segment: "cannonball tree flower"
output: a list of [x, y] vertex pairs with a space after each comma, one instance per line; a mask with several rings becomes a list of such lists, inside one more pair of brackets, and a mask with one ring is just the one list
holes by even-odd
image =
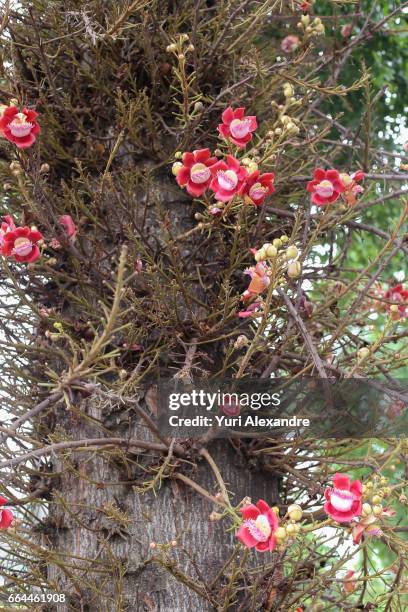
[[346, 173], [340, 173], [340, 179], [345, 187], [343, 195], [349, 205], [354, 205], [357, 201], [357, 195], [365, 190], [358, 183], [364, 179], [365, 174], [361, 171], [358, 171], [350, 175]]
[[186, 187], [187, 192], [194, 197], [198, 197], [202, 195], [210, 185], [213, 176], [213, 172], [211, 168], [217, 161], [217, 157], [211, 157], [210, 149], [205, 149], [195, 150], [192, 152], [185, 152], [182, 156], [182, 164], [176, 174], [176, 182], [182, 187]]
[[244, 181], [248, 175], [248, 173], [245, 167], [241, 166], [239, 161], [231, 155], [226, 156], [226, 162], [221, 160], [214, 164], [211, 169], [214, 173], [214, 177], [210, 184], [210, 189], [215, 192], [216, 199], [225, 202], [231, 200], [235, 195], [239, 193]]
[[389, 310], [392, 304], [396, 304], [398, 308], [399, 315], [402, 317], [406, 317], [407, 313], [406, 311], [408, 307], [408, 289], [405, 289], [402, 284], [398, 284], [393, 287], [389, 288], [384, 294], [384, 298], [392, 303], [388, 305]]
[[335, 521], [340, 523], [349, 522], [356, 516], [360, 516], [362, 508], [362, 486], [361, 481], [357, 480], [350, 482], [349, 476], [345, 474], [336, 473], [333, 478], [333, 487], [326, 488], [325, 493], [326, 502], [324, 506], [324, 511]]
[[308, 182], [307, 186], [307, 190], [312, 194], [311, 199], [312, 203], [322, 206], [336, 201], [340, 194], [344, 192], [345, 188], [338, 171], [334, 169], [326, 170], [320, 168], [316, 168], [313, 174], [313, 180]]
[[234, 110], [232, 107], [228, 107], [222, 114], [222, 119], [223, 123], [218, 126], [218, 130], [221, 136], [230, 141], [240, 148], [244, 148], [248, 142], [252, 139], [252, 132], [257, 129], [257, 121], [255, 116], [245, 116], [245, 109], [241, 107]]
[[270, 284], [269, 269], [265, 262], [258, 262], [256, 265], [246, 269], [244, 273], [250, 276], [251, 281], [247, 289], [243, 295], [243, 299], [248, 299], [254, 296], [256, 296], [264, 292], [269, 285]]
[[283, 52], [287, 53], [291, 53], [295, 51], [300, 45], [300, 40], [298, 36], [294, 35], [288, 35], [282, 40], [281, 44], [281, 48]]
[[36, 111], [25, 108], [20, 112], [16, 106], [9, 106], [4, 111], [0, 119], [0, 129], [4, 137], [15, 144], [19, 148], [28, 148], [35, 142], [36, 136], [40, 133], [41, 129], [36, 120], [38, 114]]
[[10, 526], [13, 521], [14, 517], [13, 512], [9, 509], [3, 507], [7, 504], [7, 500], [4, 497], [0, 496], [0, 529], [6, 529]]
[[396, 515], [396, 511], [392, 509], [388, 510], [385, 507], [379, 515], [371, 513], [364, 517], [354, 526], [352, 534], [353, 534], [353, 544], [359, 544], [363, 536], [374, 537], [381, 537], [383, 534], [380, 522], [381, 518], [390, 518]]
[[44, 238], [38, 230], [27, 227], [18, 227], [15, 229], [7, 232], [4, 236], [4, 240], [1, 249], [1, 254], [7, 256], [12, 256], [18, 262], [22, 262], [31, 263], [40, 258], [40, 251], [37, 243]]
[[63, 227], [68, 238], [69, 239], [74, 239], [76, 235], [77, 231], [77, 229], [75, 225], [71, 216], [66, 214], [65, 215], [61, 215], [59, 218], [59, 222]]
[[275, 177], [273, 173], [267, 173], [261, 174], [259, 170], [251, 173], [245, 180], [240, 190], [240, 194], [245, 196], [254, 206], [261, 206], [267, 195], [272, 194], [275, 190], [274, 185], [273, 185]]
[[243, 544], [249, 548], [255, 547], [257, 551], [263, 552], [274, 550], [276, 543], [276, 539], [274, 534], [278, 527], [278, 519], [276, 515], [267, 503], [263, 500], [259, 500], [256, 505], [252, 504], [247, 505], [240, 509], [244, 521], [238, 530], [235, 535]]
[[3, 244], [4, 240], [4, 236], [5, 236], [7, 232], [11, 231], [16, 229], [15, 223], [10, 215], [6, 215], [2, 217], [2, 220], [0, 228], [0, 249]]

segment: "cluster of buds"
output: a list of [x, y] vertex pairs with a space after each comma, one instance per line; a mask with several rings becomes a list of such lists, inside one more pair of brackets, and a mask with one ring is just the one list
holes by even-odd
[[277, 544], [277, 548], [282, 550], [286, 544], [294, 540], [301, 531], [301, 527], [300, 522], [302, 518], [303, 514], [302, 508], [297, 504], [291, 504], [288, 508], [284, 523], [279, 526], [275, 533]]
[[306, 37], [312, 37], [322, 35], [325, 33], [325, 28], [320, 18], [316, 17], [312, 21], [309, 15], [302, 15], [301, 20], [297, 23], [297, 27], [305, 32]]
[[381, 536], [383, 532], [381, 528], [381, 520], [388, 517], [389, 518], [395, 515], [395, 510], [387, 510], [383, 505], [383, 500], [391, 495], [392, 490], [387, 484], [388, 480], [384, 477], [376, 477], [364, 484], [362, 490], [364, 502], [361, 509], [361, 516], [358, 524], [353, 527], [353, 540], [355, 544], [359, 543], [363, 535], [368, 536]]
[[189, 36], [186, 34], [181, 34], [176, 42], [169, 44], [166, 48], [167, 52], [175, 54], [179, 60], [184, 60], [186, 53], [194, 51], [194, 45], [190, 43]]

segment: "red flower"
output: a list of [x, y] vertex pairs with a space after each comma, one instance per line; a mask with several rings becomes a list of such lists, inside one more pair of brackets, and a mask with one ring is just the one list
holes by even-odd
[[176, 177], [177, 183], [182, 187], [186, 186], [187, 192], [194, 197], [200, 197], [209, 186], [213, 175], [212, 167], [218, 159], [211, 157], [210, 149], [201, 149], [190, 152], [185, 152], [182, 157], [182, 167], [178, 171]]
[[244, 273], [250, 276], [251, 281], [247, 289], [244, 293], [242, 297], [243, 300], [249, 299], [253, 296], [263, 293], [265, 289], [269, 286], [270, 282], [270, 278], [268, 274], [269, 270], [265, 262], [258, 262], [256, 265], [246, 269]]
[[15, 223], [10, 215], [5, 215], [7, 216], [2, 217], [3, 220], [0, 227], [0, 247], [3, 245], [4, 241], [4, 237], [6, 233], [12, 230], [16, 229]]
[[33, 110], [25, 108], [20, 112], [16, 106], [10, 106], [5, 109], [0, 119], [0, 129], [4, 137], [11, 142], [15, 143], [18, 148], [28, 148], [35, 142], [36, 136], [40, 133], [41, 129], [36, 120], [38, 113]]
[[36, 261], [40, 256], [40, 251], [36, 243], [44, 238], [38, 230], [28, 228], [30, 227], [18, 227], [15, 229], [7, 232], [4, 236], [4, 240], [1, 249], [1, 254], [7, 256], [13, 256], [17, 262], [25, 262], [30, 263]]
[[77, 232], [77, 230], [72, 218], [70, 215], [61, 215], [59, 218], [59, 222], [65, 229], [68, 238], [74, 238]]
[[365, 174], [361, 171], [358, 171], [350, 175], [346, 173], [340, 173], [340, 179], [344, 186], [344, 196], [343, 196], [349, 205], [355, 205], [357, 201], [357, 195], [365, 190], [357, 184], [364, 179]]
[[245, 109], [243, 108], [232, 109], [232, 107], [228, 107], [222, 114], [222, 119], [223, 123], [218, 125], [218, 130], [221, 136], [229, 140], [240, 148], [244, 148], [247, 143], [252, 139], [252, 132], [257, 129], [257, 121], [255, 116], [245, 116]]
[[361, 499], [362, 495], [362, 485], [360, 481], [356, 480], [350, 483], [349, 475], [336, 473], [333, 478], [333, 488], [327, 488], [325, 491], [326, 502], [324, 506], [324, 511], [333, 519], [338, 522], [349, 522], [356, 516], [361, 515], [362, 505]]
[[[0, 529], [4, 529], [8, 528], [11, 524], [13, 520], [14, 516], [12, 511], [6, 508], [2, 508], [0, 507]], [[7, 503], [7, 501], [4, 497], [0, 496], [0, 506], [3, 506]]]
[[275, 548], [276, 544], [274, 533], [278, 527], [278, 518], [269, 506], [264, 500], [259, 500], [256, 505], [250, 504], [239, 509], [244, 519], [243, 523], [238, 530], [235, 535], [243, 544], [249, 548], [255, 547], [259, 552], [271, 551]]
[[241, 166], [239, 161], [229, 154], [226, 159], [227, 163], [223, 161], [218, 162], [212, 166], [212, 170], [216, 174], [211, 182], [210, 187], [215, 193], [216, 198], [221, 201], [226, 202], [232, 199], [234, 195], [240, 192], [244, 180], [248, 175], [247, 170]]
[[326, 171], [320, 168], [316, 168], [313, 174], [314, 180], [307, 183], [307, 191], [312, 193], [311, 201], [320, 206], [336, 201], [341, 193], [346, 189], [337, 170], [332, 169]]
[[260, 206], [263, 202], [266, 196], [272, 194], [275, 190], [274, 185], [273, 185], [275, 177], [273, 173], [260, 174], [259, 170], [251, 173], [245, 180], [240, 190], [240, 194], [247, 195], [251, 202], [256, 206]]
[[[393, 303], [398, 305], [398, 310], [401, 316], [404, 317], [406, 316], [406, 310], [408, 306], [408, 289], [405, 289], [402, 284], [399, 284], [387, 290], [384, 294], [384, 298], [388, 300]], [[388, 304], [388, 309], [390, 306]]]

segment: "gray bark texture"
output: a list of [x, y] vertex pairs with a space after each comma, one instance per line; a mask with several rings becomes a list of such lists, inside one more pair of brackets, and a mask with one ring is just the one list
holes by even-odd
[[[53, 550], [53, 557], [47, 568], [48, 580], [55, 585], [55, 592], [69, 593], [68, 602], [56, 605], [57, 612], [67, 612], [72, 610], [114, 612], [142, 611], [179, 612], [218, 610], [210, 585], [237, 545], [233, 532], [228, 532], [228, 521], [214, 522], [209, 520], [209, 516], [216, 506], [179, 480], [165, 477], [157, 483], [154, 492], [139, 492], [143, 482], [152, 479], [157, 472], [146, 471], [161, 465], [160, 456], [149, 451], [139, 452], [121, 447], [90, 452], [61, 455], [52, 458], [52, 470], [60, 476], [54, 478], [53, 499], [45, 533], [40, 542]], [[67, 432], [71, 440], [101, 437], [133, 438], [156, 441], [132, 406], [96, 394], [86, 399], [78, 397], [73, 409], [69, 414], [62, 403], [46, 419]], [[273, 503], [278, 501], [277, 481], [273, 475], [261, 472], [257, 464], [249, 465], [240, 444], [224, 439], [211, 442], [208, 449], [220, 470], [235, 505], [248, 495], [255, 501], [261, 497]], [[136, 206], [139, 216], [145, 219], [144, 229], [145, 239], [158, 244], [162, 242], [162, 226], [155, 212], [165, 207], [172, 221], [172, 231], [176, 234], [187, 231], [195, 224], [191, 203], [180, 199], [180, 193], [169, 180], [162, 177], [147, 193], [137, 193], [138, 201], [145, 205]], [[198, 456], [199, 448], [193, 448], [186, 458], [170, 457], [169, 465], [191, 478], [213, 496], [219, 491], [215, 477], [206, 461]], [[170, 377], [180, 370], [180, 363], [169, 363], [165, 376]], [[180, 256], [185, 258], [194, 248], [194, 235], [181, 252]], [[223, 345], [212, 346], [212, 360], [216, 369], [217, 357], [223, 350]], [[152, 403], [141, 397], [140, 405], [152, 415]], [[154, 561], [161, 553], [165, 544], [165, 566]], [[224, 576], [216, 584], [217, 594], [228, 579]], [[263, 563], [263, 556], [251, 551], [256, 563]], [[197, 295], [204, 299], [204, 292], [197, 286]], [[238, 609], [232, 602], [226, 609]], [[157, 543], [156, 550], [149, 547], [152, 542]], [[208, 357], [202, 366], [208, 369]], [[171, 540], [177, 540], [177, 546], [171, 546]], [[186, 575], [192, 584], [186, 584]], [[184, 333], [189, 337], [188, 326]]]

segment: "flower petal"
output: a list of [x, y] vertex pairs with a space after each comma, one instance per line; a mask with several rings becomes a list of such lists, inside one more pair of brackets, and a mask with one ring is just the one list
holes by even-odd
[[242, 525], [235, 534], [238, 539], [245, 545], [249, 548], [253, 547], [257, 544], [257, 540], [252, 536], [247, 528], [243, 525]]
[[332, 480], [334, 487], [341, 489], [348, 490], [350, 490], [350, 480], [348, 475], [339, 473], [337, 473], [333, 476]]

